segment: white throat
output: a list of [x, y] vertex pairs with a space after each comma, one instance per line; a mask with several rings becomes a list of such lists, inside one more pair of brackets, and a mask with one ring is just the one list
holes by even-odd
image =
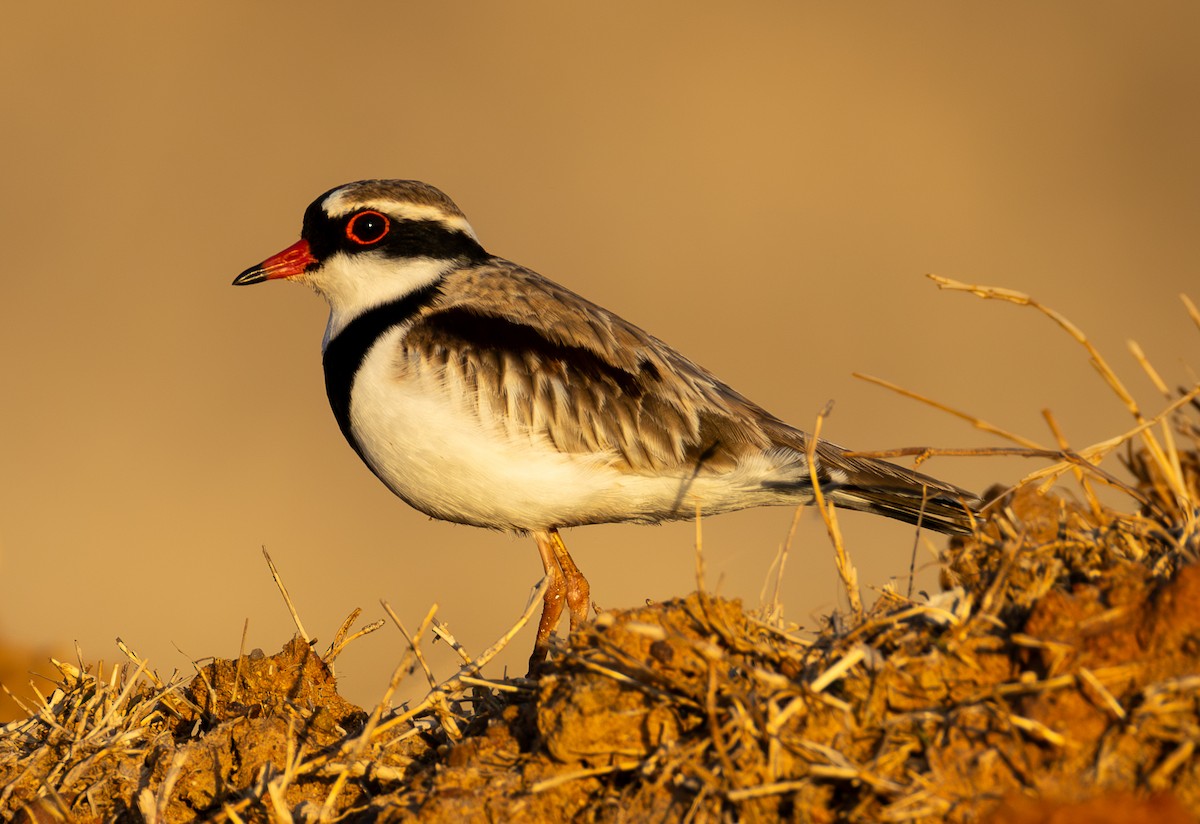
[[371, 254], [348, 255], [340, 252], [328, 258], [320, 268], [309, 272], [299, 278], [322, 296], [330, 306], [330, 314], [323, 342], [322, 349], [353, 320], [371, 308], [396, 300], [438, 280], [447, 272], [454, 268], [454, 262], [442, 259], [420, 258], [397, 260]]

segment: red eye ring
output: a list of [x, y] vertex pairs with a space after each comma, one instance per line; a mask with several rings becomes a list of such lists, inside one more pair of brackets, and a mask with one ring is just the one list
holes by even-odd
[[375, 210], [367, 210], [356, 214], [346, 223], [345, 231], [347, 238], [356, 244], [364, 246], [375, 244], [388, 234], [390, 230], [390, 219], [385, 215]]

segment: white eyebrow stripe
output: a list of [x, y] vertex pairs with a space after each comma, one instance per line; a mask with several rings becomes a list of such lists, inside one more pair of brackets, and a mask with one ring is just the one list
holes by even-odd
[[386, 199], [353, 199], [345, 197], [345, 193], [337, 191], [326, 198], [322, 205], [323, 211], [328, 215], [335, 218], [353, 211], [364, 209], [374, 209], [396, 219], [405, 220], [440, 222], [450, 228], [463, 232], [477, 241], [477, 235], [464, 216], [448, 214], [437, 206]]

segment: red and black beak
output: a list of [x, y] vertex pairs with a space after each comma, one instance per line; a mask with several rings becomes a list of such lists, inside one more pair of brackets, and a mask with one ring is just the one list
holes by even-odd
[[273, 279], [289, 278], [302, 274], [318, 262], [312, 253], [308, 241], [302, 239], [286, 249], [243, 272], [233, 281], [233, 285], [246, 285], [258, 283]]

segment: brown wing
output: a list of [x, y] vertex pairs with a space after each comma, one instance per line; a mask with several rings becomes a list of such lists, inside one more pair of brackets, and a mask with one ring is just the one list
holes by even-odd
[[415, 321], [403, 342], [410, 367], [443, 369], [466, 386], [480, 409], [503, 410], [508, 424], [543, 436], [564, 452], [602, 454], [636, 472], [717, 472], [731, 469], [745, 450], [770, 448], [774, 428], [795, 432], [645, 331], [543, 277], [507, 261], [496, 260], [490, 265], [449, 274], [441, 297]]

